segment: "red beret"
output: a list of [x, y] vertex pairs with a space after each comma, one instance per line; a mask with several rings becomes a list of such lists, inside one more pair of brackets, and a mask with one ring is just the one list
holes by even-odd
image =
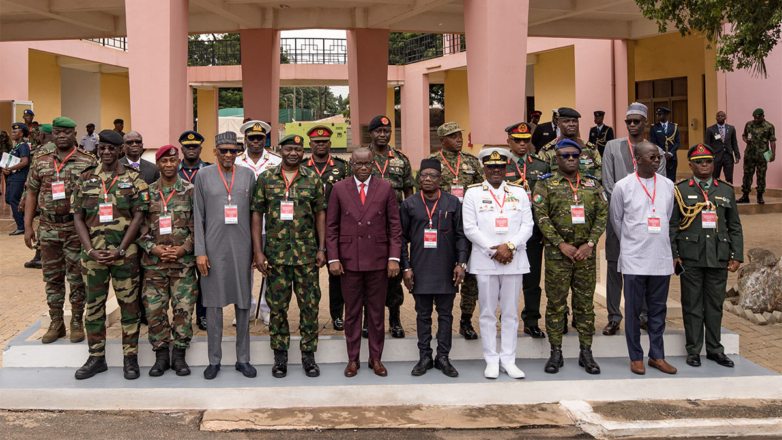
[[160, 160], [163, 156], [178, 156], [179, 151], [177, 147], [172, 145], [166, 145], [159, 148], [156, 154], [156, 161]]

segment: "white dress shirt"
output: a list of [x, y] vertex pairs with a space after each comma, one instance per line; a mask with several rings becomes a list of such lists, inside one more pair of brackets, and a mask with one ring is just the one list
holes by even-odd
[[266, 151], [262, 155], [257, 162], [254, 162], [245, 151], [245, 152], [238, 156], [235, 161], [235, 165], [244, 166], [252, 169], [257, 179], [260, 174], [267, 170], [278, 166], [282, 161], [281, 157]]

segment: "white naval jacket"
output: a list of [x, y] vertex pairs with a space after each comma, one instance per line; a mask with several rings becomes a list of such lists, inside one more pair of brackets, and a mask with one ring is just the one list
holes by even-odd
[[[471, 187], [466, 191], [463, 204], [463, 222], [465, 235], [472, 243], [472, 249], [467, 269], [469, 273], [479, 275], [525, 274], [530, 271], [525, 249], [527, 240], [531, 237], [533, 229], [533, 218], [529, 199], [523, 187], [503, 182], [497, 191], [485, 180], [482, 184]], [[507, 242], [513, 243], [516, 249], [511, 263], [504, 265], [490, 258], [497, 251], [490, 248]], [[495, 233], [495, 218], [508, 217], [508, 233]], [[502, 204], [504, 194], [505, 200], [501, 214], [498, 202]], [[497, 200], [492, 197], [492, 191]]]

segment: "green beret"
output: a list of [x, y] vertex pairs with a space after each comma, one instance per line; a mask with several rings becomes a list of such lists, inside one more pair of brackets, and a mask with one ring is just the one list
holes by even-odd
[[294, 144], [299, 146], [303, 146], [303, 140], [301, 136], [296, 134], [291, 134], [286, 136], [280, 141], [279, 145], [282, 146], [289, 144]]
[[51, 133], [53, 128], [52, 124], [42, 124], [40, 128], [42, 132]]
[[77, 126], [75, 122], [71, 119], [66, 117], [58, 117], [53, 120], [52, 125], [53, 128], [74, 128]]
[[764, 111], [762, 108], [758, 108], [752, 113], [753, 117], [755, 116], [764, 115]]

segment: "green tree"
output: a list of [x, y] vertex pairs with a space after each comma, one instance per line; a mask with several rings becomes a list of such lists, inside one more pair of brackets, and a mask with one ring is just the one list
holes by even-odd
[[[684, 36], [696, 33], [708, 39], [709, 47], [716, 46], [715, 68], [725, 71], [733, 71], [734, 67], [740, 69], [749, 69], [756, 74], [767, 76], [765, 59], [779, 41], [782, 22], [782, 0], [767, 0], [761, 1], [737, 0], [635, 0], [645, 17], [656, 21], [660, 32], [666, 32], [670, 23]], [[729, 22], [732, 30], [726, 33], [722, 25]]]

